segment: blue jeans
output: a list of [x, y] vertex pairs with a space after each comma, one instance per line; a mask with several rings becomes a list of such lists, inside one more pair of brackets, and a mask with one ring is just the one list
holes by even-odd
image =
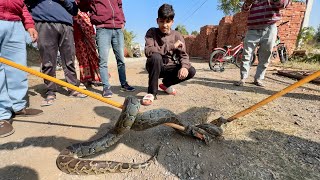
[[256, 72], [254, 79], [256, 80], [260, 80], [264, 79], [265, 74], [271, 58], [272, 52], [273, 47], [275, 44], [277, 33], [277, 28], [276, 24], [272, 24], [263, 29], [255, 30], [248, 30], [246, 34], [246, 36], [244, 40], [244, 50], [242, 62], [242, 67], [241, 65], [240, 71], [241, 79], [245, 79], [248, 78], [249, 74], [250, 66], [250, 61], [252, 58], [253, 53], [258, 44], [259, 46], [260, 44], [259, 51], [259, 60]]
[[120, 29], [115, 29], [97, 28], [96, 36], [96, 40], [98, 48], [99, 58], [99, 69], [101, 78], [103, 85], [104, 89], [110, 87], [108, 72], [108, 63], [109, 51], [112, 46], [112, 48], [116, 58], [117, 64], [120, 83], [122, 85], [126, 84], [127, 83], [126, 78], [125, 66], [124, 57], [124, 38], [123, 31]]
[[[26, 95], [28, 88], [27, 73], [7, 65], [0, 63], [0, 120], [10, 119], [12, 115], [12, 111], [16, 112], [26, 107], [26, 101], [24, 98]], [[22, 23], [18, 22], [6, 21], [0, 20], [0, 56], [4, 58], [19, 64], [26, 66], [27, 65], [26, 56], [26, 47], [25, 30]]]

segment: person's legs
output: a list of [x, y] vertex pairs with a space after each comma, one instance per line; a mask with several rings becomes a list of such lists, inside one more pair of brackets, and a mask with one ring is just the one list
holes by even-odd
[[[9, 96], [7, 82], [7, 76], [6, 68], [8, 68], [8, 66], [0, 63], [0, 122], [4, 122], [1, 120], [8, 120], [10, 119], [12, 115], [12, 111], [11, 106], [12, 108], [13, 104]], [[10, 40], [12, 36], [12, 32], [14, 27], [14, 22], [4, 21], [0, 20], [1, 25], [0, 28], [0, 56], [5, 58], [9, 60], [12, 60], [9, 56], [13, 54], [11, 48], [8, 49], [8, 43], [10, 47]], [[9, 132], [5, 131], [3, 134], [7, 134]], [[1, 132], [5, 130], [1, 130], [0, 130]], [[2, 127], [0, 127], [0, 129], [2, 129]]]
[[234, 85], [243, 85], [246, 79], [248, 78], [250, 69], [250, 61], [252, 57], [253, 52], [254, 52], [257, 45], [260, 39], [260, 35], [261, 37], [259, 30], [248, 30], [248, 32], [246, 34], [243, 44], [244, 47], [243, 52], [243, 56], [241, 65], [240, 70], [240, 74], [241, 80]]
[[153, 53], [151, 57], [147, 59], [146, 66], [149, 76], [148, 81], [148, 94], [152, 94], [155, 96], [157, 95], [158, 89], [158, 80], [160, 76], [161, 71], [163, 64], [163, 62], [161, 54], [157, 53]]
[[266, 72], [266, 70], [270, 62], [272, 53], [273, 47], [275, 43], [277, 34], [277, 29], [276, 24], [273, 24], [264, 29], [262, 33], [262, 37], [260, 42], [259, 57], [259, 61], [254, 79], [255, 79], [255, 84], [259, 86], [263, 86], [261, 80], [263, 80]]
[[[0, 121], [3, 120], [7, 120], [11, 118], [12, 116], [11, 108], [13, 104], [9, 96], [8, 91], [6, 74], [5, 69], [5, 65], [0, 63]], [[0, 33], [2, 33], [2, 29], [0, 26]], [[3, 51], [1, 47], [1, 52], [3, 52]], [[1, 35], [0, 37], [1, 39]]]
[[126, 78], [126, 72], [124, 54], [124, 38], [123, 31], [120, 29], [114, 29], [112, 32], [112, 38], [111, 42], [113, 50], [114, 53], [116, 58], [118, 70], [118, 73], [121, 86], [121, 90], [128, 91], [132, 91], [136, 90], [132, 87], [128, 85]]
[[[14, 112], [18, 112], [26, 107], [26, 102], [25, 98], [28, 88], [27, 73], [7, 65], [4, 65], [6, 83], [8, 96], [10, 97], [12, 104], [12, 109]], [[13, 22], [12, 30], [7, 35], [9, 38], [7, 42], [2, 46], [1, 51], [1, 56], [14, 62], [21, 65], [25, 66], [27, 65], [26, 56], [26, 48], [25, 31], [23, 26], [21, 22]]]
[[75, 66], [75, 50], [73, 34], [73, 27], [71, 26], [58, 23], [54, 24], [58, 30], [60, 34], [60, 37], [58, 42], [59, 46], [59, 51], [61, 56], [62, 64], [63, 69], [65, 76], [67, 82], [73, 85], [78, 86], [80, 85], [80, 81], [77, 78]]
[[111, 42], [114, 54], [117, 62], [118, 72], [119, 76], [120, 84], [123, 85], [127, 83], [126, 79], [126, 75], [124, 57], [124, 38], [123, 33], [121, 29], [114, 29], [112, 32], [112, 37]]
[[[41, 71], [46, 74], [53, 77], [56, 77], [56, 73], [57, 55], [58, 49], [59, 43], [58, 45], [59, 33], [57, 27], [56, 28], [55, 23], [37, 22], [36, 24], [36, 28], [38, 32], [39, 36], [38, 41], [38, 46], [40, 54], [41, 60]], [[55, 97], [55, 92], [56, 92], [58, 88], [57, 84], [54, 83], [48, 80], [44, 80], [45, 86], [46, 84], [47, 91], [46, 95], [49, 96]]]
[[160, 75], [162, 78], [162, 76], [164, 77], [162, 81], [164, 86], [169, 87], [173, 85], [177, 84], [190, 79], [194, 77], [196, 73], [196, 71], [194, 67], [192, 65], [188, 70], [188, 76], [184, 79], [179, 79], [178, 77], [178, 73], [181, 68], [181, 66], [180, 65], [173, 68], [165, 68], [164, 72], [160, 74], [164, 74], [165, 75]]
[[99, 69], [102, 82], [103, 86], [104, 89], [109, 88], [110, 88], [108, 72], [108, 64], [109, 50], [111, 46], [112, 29], [98, 28], [97, 27], [96, 38], [96, 42], [98, 47], [99, 59]]

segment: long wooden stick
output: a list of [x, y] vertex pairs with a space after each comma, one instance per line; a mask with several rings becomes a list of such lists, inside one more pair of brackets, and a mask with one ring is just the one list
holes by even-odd
[[[32, 69], [22, 65], [16, 63], [1, 57], [0, 58], [0, 62], [26, 72], [34, 75], [39, 77], [50, 81], [60, 85], [87, 95], [93, 98], [108, 104], [115, 107], [122, 109], [123, 105], [119, 103], [103, 97], [99, 95], [93, 93], [87, 90], [85, 90], [73, 85], [66, 82], [50, 76]], [[165, 125], [183, 131], [185, 130], [185, 127], [182, 126], [174, 123], [165, 123]]]
[[228, 122], [230, 122], [249, 113], [262, 106], [272, 101], [277, 98], [282, 96], [287, 93], [303, 85], [304, 84], [309, 82], [318, 77], [320, 77], [320, 70], [319, 70], [314, 73], [300, 80], [284, 89], [272, 95], [256, 104], [234, 115], [227, 119]]

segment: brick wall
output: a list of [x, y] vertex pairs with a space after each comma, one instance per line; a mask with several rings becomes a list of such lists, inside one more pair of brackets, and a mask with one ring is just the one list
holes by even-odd
[[[209, 59], [211, 53], [213, 48], [220, 47], [226, 45], [230, 45], [234, 46], [239, 44], [241, 42], [241, 38], [236, 35], [245, 35], [247, 28], [247, 12], [241, 12], [231, 16], [226, 16], [221, 19], [218, 25], [208, 25], [201, 27], [199, 35], [195, 36], [185, 36], [186, 45], [187, 51], [191, 57], [200, 57], [205, 59]], [[282, 20], [277, 23], [278, 25], [282, 22], [289, 21], [288, 23], [278, 28], [278, 33], [281, 39], [286, 45], [290, 55], [296, 46], [296, 42], [302, 21], [304, 17], [304, 13], [306, 8], [305, 3], [297, 2], [292, 4], [284, 10], [281, 10]]]

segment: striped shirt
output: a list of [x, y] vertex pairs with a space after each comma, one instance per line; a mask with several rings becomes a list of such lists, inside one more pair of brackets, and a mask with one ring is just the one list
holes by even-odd
[[242, 10], [245, 11], [249, 11], [249, 13], [247, 23], [248, 29], [263, 29], [268, 26], [275, 23], [281, 19], [281, 15], [279, 11], [284, 8], [289, 4], [290, 0], [255, 0], [252, 4], [248, 4], [244, 3], [243, 7], [242, 5]]

